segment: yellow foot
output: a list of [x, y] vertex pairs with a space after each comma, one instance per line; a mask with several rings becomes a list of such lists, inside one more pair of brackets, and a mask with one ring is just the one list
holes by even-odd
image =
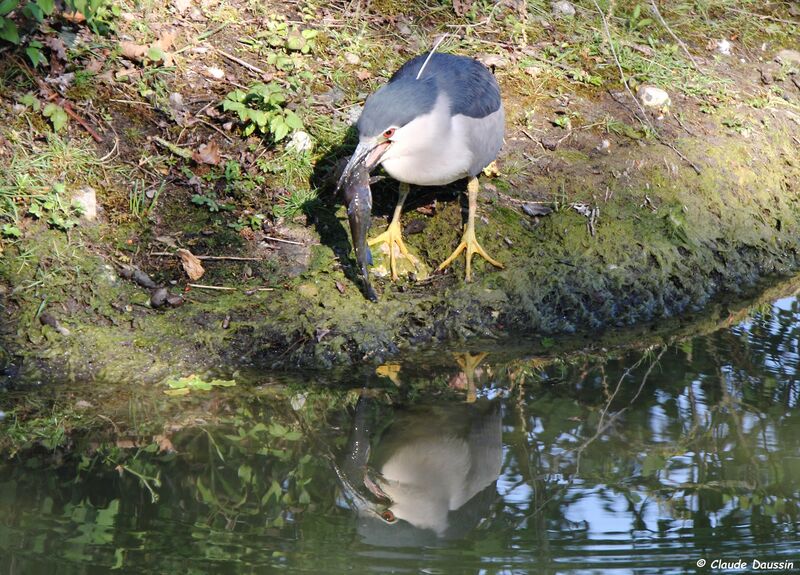
[[466, 249], [466, 281], [471, 282], [471, 260], [474, 253], [477, 253], [493, 265], [499, 268], [504, 268], [503, 264], [490, 257], [480, 245], [475, 237], [474, 228], [467, 225], [461, 242], [456, 249], [436, 270], [441, 271], [449, 265]]
[[386, 231], [375, 238], [368, 240], [368, 245], [372, 246], [376, 244], [384, 243], [388, 244], [390, 259], [390, 267], [392, 280], [398, 280], [396, 258], [397, 256], [395, 248], [414, 265], [415, 269], [418, 265], [418, 261], [416, 257], [410, 254], [403, 241], [399, 222], [392, 221]]

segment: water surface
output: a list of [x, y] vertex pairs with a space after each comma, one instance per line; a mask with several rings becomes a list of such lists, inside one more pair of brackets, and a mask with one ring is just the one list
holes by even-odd
[[125, 573], [638, 573], [731, 572], [709, 569], [713, 560], [794, 561], [784, 572], [800, 572], [800, 383], [797, 376], [800, 315], [798, 300], [789, 297], [733, 327], [673, 344], [606, 357], [573, 355], [563, 360], [496, 361], [476, 351], [384, 366], [374, 376], [342, 381], [319, 373], [263, 374], [255, 383], [184, 398], [160, 398], [164, 413], [132, 413], [137, 419], [161, 417], [161, 428], [146, 436], [79, 436], [70, 452], [37, 450], [0, 465], [0, 574]]

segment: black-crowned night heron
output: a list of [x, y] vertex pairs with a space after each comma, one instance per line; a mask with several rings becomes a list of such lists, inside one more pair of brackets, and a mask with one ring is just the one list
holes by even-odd
[[468, 177], [468, 217], [461, 242], [453, 253], [437, 269], [444, 269], [466, 249], [466, 280], [471, 281], [471, 257], [476, 252], [497, 267], [504, 267], [487, 254], [476, 239], [474, 225], [479, 186], [477, 177], [496, 157], [502, 145], [504, 133], [504, 111], [497, 82], [487, 68], [477, 61], [468, 57], [432, 52], [414, 58], [403, 65], [386, 84], [368, 98], [357, 124], [359, 143], [339, 182], [346, 181], [365, 167], [368, 172], [381, 164], [389, 175], [400, 182], [399, 199], [387, 231], [369, 241], [369, 245], [386, 242], [389, 248], [392, 278], [397, 279], [395, 247], [414, 263], [402, 239], [400, 220], [402, 208], [411, 184], [425, 186], [442, 185]]

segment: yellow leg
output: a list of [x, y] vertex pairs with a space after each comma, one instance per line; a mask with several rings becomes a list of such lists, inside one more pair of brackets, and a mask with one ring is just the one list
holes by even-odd
[[416, 267], [417, 263], [417, 259], [408, 251], [402, 239], [402, 231], [400, 223], [400, 218], [404, 202], [409, 192], [410, 186], [406, 183], [401, 183], [399, 191], [399, 199], [394, 212], [392, 220], [387, 230], [375, 238], [367, 241], [370, 246], [384, 242], [388, 244], [390, 257], [390, 267], [392, 279], [397, 281], [398, 277], [396, 266], [396, 262], [395, 245], [399, 249], [400, 253], [407, 258]]
[[490, 257], [480, 245], [476, 238], [474, 228], [474, 222], [477, 205], [477, 195], [479, 188], [478, 180], [475, 177], [470, 179], [467, 186], [468, 192], [468, 219], [461, 242], [453, 253], [439, 266], [437, 271], [440, 271], [449, 265], [459, 256], [462, 251], [466, 250], [466, 282], [471, 281], [471, 261], [473, 253], [477, 253], [493, 265], [499, 268], [505, 267], [499, 262]]

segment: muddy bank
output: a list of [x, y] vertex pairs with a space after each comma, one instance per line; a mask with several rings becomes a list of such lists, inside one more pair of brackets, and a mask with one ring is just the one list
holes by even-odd
[[[16, 169], [96, 198], [98, 219], [77, 223], [56, 193], [31, 216], [38, 198], [20, 200], [0, 263], [2, 361], [6, 381], [52, 377], [159, 380], [170, 374], [255, 365], [286, 368], [376, 365], [411, 350], [468, 345], [477, 340], [503, 342], [638, 326], [699, 311], [715, 297], [740, 293], [764, 277], [795, 272], [800, 244], [800, 125], [797, 63], [772, 61], [780, 48], [790, 44], [795, 26], [789, 23], [763, 32], [753, 18], [735, 56], [698, 42], [708, 30], [681, 28], [702, 67], [691, 68], [664, 30], [647, 30], [659, 51], [644, 45], [642, 33], [620, 21], [613, 28], [628, 52], [611, 53], [594, 12], [585, 9], [572, 21], [553, 17], [545, 4], [529, 4], [538, 21], [508, 14], [482, 37], [465, 34], [450, 50], [476, 55], [494, 67], [508, 111], [507, 135], [496, 174], [482, 177], [477, 234], [486, 250], [506, 265], [501, 271], [475, 259], [474, 284], [463, 283], [464, 262], [422, 281], [374, 279], [381, 301], [370, 304], [360, 291], [345, 214], [330, 185], [335, 163], [352, 150], [350, 123], [360, 101], [421, 46], [407, 37], [392, 51], [384, 50], [384, 20], [368, 14], [371, 30], [355, 42], [342, 14], [331, 8], [313, 8], [342, 26], [326, 36], [306, 33], [308, 51], [294, 52], [280, 43], [291, 15], [279, 11], [246, 20], [247, 6], [232, 3], [227, 33], [191, 40], [199, 25], [177, 18], [188, 43], [172, 55], [178, 67], [124, 60], [112, 47], [105, 63], [76, 52], [76, 61], [105, 72], [85, 75], [67, 97], [104, 110], [103, 144], [95, 146], [78, 125], [56, 135], [33, 106], [18, 118], [27, 79], [11, 65], [7, 73], [24, 87], [2, 86], [11, 103], [1, 111], [9, 124], [0, 143]], [[264, 62], [291, 100], [291, 112], [303, 120], [317, 151], [295, 152], [272, 135], [251, 136], [213, 103], [232, 96], [231, 87], [265, 79], [229, 56], [240, 44], [234, 30], [253, 40], [239, 55]], [[463, 220], [463, 181], [442, 189], [413, 190], [403, 217], [408, 246], [433, 270], [457, 245]], [[670, 105], [641, 114], [623, 88], [614, 59], [622, 54], [626, 81], [634, 87], [649, 81], [670, 91]], [[397, 183], [386, 180], [374, 186], [373, 236], [383, 229], [394, 202]], [[203, 279], [191, 281], [174, 253], [179, 247], [207, 257]], [[457, 18], [438, 12], [408, 25], [426, 34]], [[139, 268], [174, 298], [154, 297], [151, 288], [122, 271]], [[740, 29], [743, 17], [719, 14], [712, 31]], [[270, 45], [289, 60], [267, 59], [257, 32], [271, 29]], [[163, 36], [158, 13], [146, 17], [151, 37]], [[32, 148], [48, 159], [43, 168], [26, 155]], [[307, 32], [316, 25], [312, 11], [302, 16]]]

